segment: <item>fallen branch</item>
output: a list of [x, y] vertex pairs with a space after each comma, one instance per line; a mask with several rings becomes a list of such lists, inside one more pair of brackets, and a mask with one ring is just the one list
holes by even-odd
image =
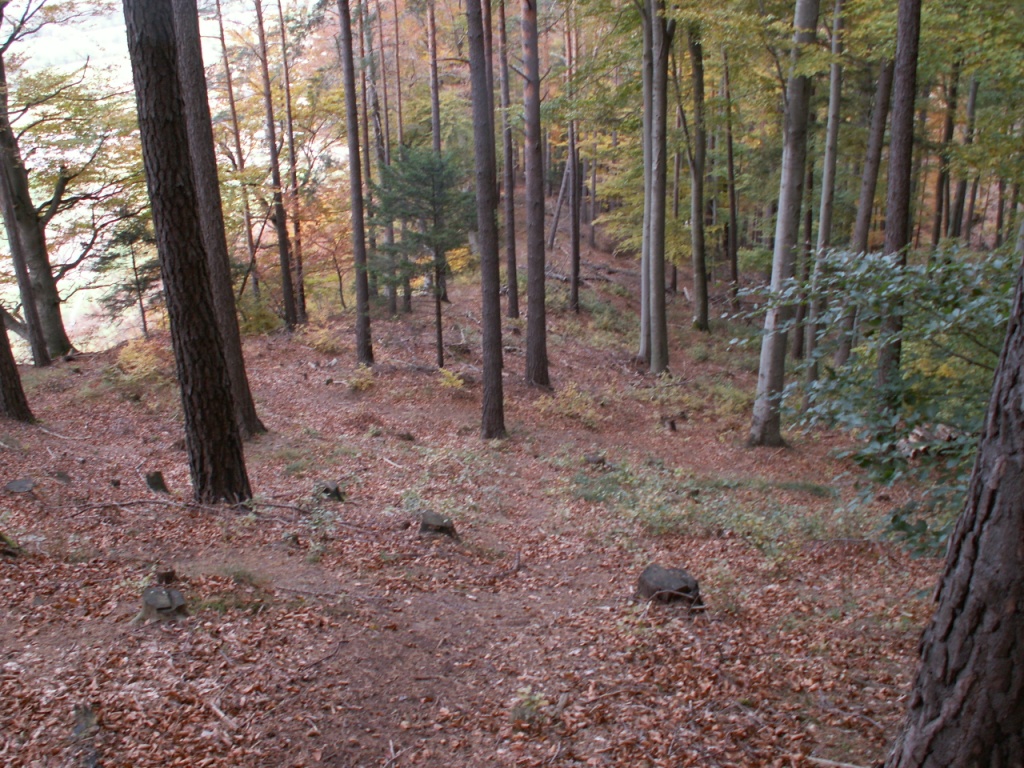
[[827, 768], [865, 768], [862, 766], [842, 762], [838, 762], [811, 756], [807, 756], [791, 755], [790, 757], [794, 759], [802, 759]]
[[327, 655], [321, 658], [300, 666], [299, 669], [307, 669], [316, 666], [325, 662], [336, 656], [343, 644], [347, 644], [350, 640], [344, 639], [337, 642], [334, 649]]
[[78, 441], [87, 441], [93, 439], [90, 437], [73, 437], [60, 434], [50, 430], [38, 424], [37, 427], [40, 431], [60, 439]]

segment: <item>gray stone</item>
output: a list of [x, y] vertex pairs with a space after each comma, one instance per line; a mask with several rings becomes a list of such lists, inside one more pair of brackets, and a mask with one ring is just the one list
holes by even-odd
[[432, 511], [428, 510], [421, 514], [419, 534], [424, 535], [445, 535], [455, 539], [459, 538], [454, 525], [451, 519]]
[[7, 491], [14, 493], [26, 493], [31, 491], [35, 486], [35, 482], [30, 478], [22, 478], [8, 482], [5, 487]]
[[157, 470], [158, 471], [148, 472], [145, 477], [147, 485], [152, 491], [162, 493], [169, 494], [170, 492], [167, 486], [163, 475], [161, 471]]
[[149, 621], [176, 621], [189, 615], [183, 594], [179, 590], [161, 586], [152, 586], [144, 589], [142, 597], [142, 611], [134, 618], [134, 623], [143, 623]]
[[645, 568], [638, 580], [637, 593], [641, 598], [663, 602], [683, 601], [693, 608], [703, 607], [697, 580], [686, 571], [680, 568], [666, 567], [656, 564], [651, 564]]

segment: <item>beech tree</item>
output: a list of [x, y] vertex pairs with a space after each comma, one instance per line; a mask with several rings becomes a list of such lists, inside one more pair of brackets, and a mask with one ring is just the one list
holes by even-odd
[[34, 422], [34, 418], [27, 401], [6, 330], [0, 325], [0, 412], [4, 417], [28, 423]]
[[[814, 41], [819, 9], [819, 0], [797, 0], [794, 24], [794, 43], [790, 75], [787, 84], [784, 149], [772, 267], [771, 292], [776, 295], [782, 292], [787, 281], [794, 276], [795, 250], [803, 192], [806, 161], [809, 106], [811, 84], [809, 76], [800, 74], [797, 68], [799, 49]], [[792, 315], [792, 307], [775, 305], [769, 308], [765, 320], [753, 417], [748, 443], [753, 446], [776, 446], [782, 444], [780, 406], [779, 399], [783, 391], [788, 323]]]
[[234, 413], [230, 381], [212, 298], [189, 145], [185, 102], [179, 80], [173, 0], [123, 0], [143, 151], [143, 159], [151, 203], [184, 420], [186, 445], [195, 500], [201, 503], [221, 501], [240, 502], [252, 496], [243, 456], [242, 443]]

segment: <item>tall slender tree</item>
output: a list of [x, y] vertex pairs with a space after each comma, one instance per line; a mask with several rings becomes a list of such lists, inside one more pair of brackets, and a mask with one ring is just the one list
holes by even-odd
[[29, 406], [10, 344], [6, 329], [0, 326], [0, 415], [15, 420], [30, 423], [35, 420]]
[[694, 295], [693, 328], [702, 331], [709, 331], [709, 305], [707, 271], [705, 248], [705, 197], [704, 188], [706, 171], [707, 137], [705, 110], [705, 100], [703, 48], [699, 23], [692, 23], [688, 29], [688, 46], [690, 55], [694, 114], [693, 147], [691, 158], [691, 237]]
[[348, 0], [338, 0], [340, 27], [340, 48], [343, 70], [346, 107], [346, 122], [348, 131], [349, 173], [352, 242], [356, 289], [356, 342], [358, 363], [372, 365], [374, 361], [370, 327], [368, 266], [366, 246], [360, 158], [357, 99], [351, 15]]
[[[778, 297], [794, 274], [795, 250], [803, 192], [807, 150], [807, 137], [811, 83], [809, 76], [798, 72], [799, 49], [813, 42], [819, 13], [819, 0], [797, 0], [794, 22], [794, 44], [787, 87], [783, 158], [772, 268], [771, 293]], [[775, 446], [782, 445], [780, 403], [784, 382], [787, 328], [793, 307], [776, 303], [768, 309], [765, 320], [753, 417], [748, 443], [753, 446]]]
[[[905, 266], [910, 242], [910, 208], [912, 196], [912, 163], [914, 136], [914, 109], [917, 90], [917, 70], [921, 15], [921, 0], [900, 0], [897, 25], [897, 44], [895, 60], [890, 147], [889, 154], [884, 253], [894, 255], [898, 269]], [[882, 398], [881, 406], [890, 411], [895, 411], [899, 395], [903, 321], [901, 306], [891, 306], [882, 324], [877, 366], [877, 387]]]
[[506, 290], [507, 294], [506, 313], [509, 318], [519, 318], [518, 276], [516, 246], [515, 213], [515, 172], [513, 146], [513, 131], [510, 113], [511, 98], [510, 92], [507, 32], [505, 0], [498, 0], [498, 10], [500, 99], [502, 122], [504, 234], [506, 257]]
[[213, 135], [202, 55], [196, 0], [173, 0], [178, 72], [182, 96], [185, 105], [190, 155], [199, 210], [201, 232], [208, 265], [210, 285], [218, 328], [221, 334], [230, 381], [236, 420], [243, 439], [266, 431], [256, 412], [246, 372], [232, 286], [230, 262], [227, 248]]
[[256, 14], [259, 45], [258, 56], [262, 81], [264, 109], [265, 113], [268, 159], [271, 173], [272, 193], [272, 219], [276, 232], [281, 275], [282, 297], [285, 325], [292, 330], [298, 322], [291, 265], [290, 239], [288, 231], [288, 222], [283, 200], [283, 184], [280, 169], [278, 141], [271, 80], [269, 68], [269, 55], [261, 0], [253, 0]]
[[195, 499], [200, 503], [247, 500], [251, 494], [238, 427], [234, 414], [229, 377], [209, 284], [209, 270], [203, 242], [185, 114], [186, 110], [179, 79], [173, 0], [123, 0], [137, 104], [144, 163], [152, 210], [184, 419], [186, 444]]
[[550, 387], [546, 332], [544, 212], [544, 180], [540, 101], [540, 75], [537, 15], [537, 0], [522, 0], [522, 38], [524, 69], [525, 165], [527, 276], [527, 326], [526, 379], [528, 383], [544, 387]]
[[495, 147], [490, 83], [488, 79], [481, 0], [466, 0], [467, 25], [468, 29], [476, 179], [477, 220], [481, 267], [482, 315], [483, 392], [481, 431], [484, 440], [505, 437], [502, 371], [501, 309], [499, 293], [500, 283]]

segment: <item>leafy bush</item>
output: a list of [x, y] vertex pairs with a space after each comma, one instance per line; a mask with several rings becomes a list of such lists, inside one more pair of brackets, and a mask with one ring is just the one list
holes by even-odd
[[277, 330], [283, 326], [283, 321], [268, 303], [263, 299], [258, 300], [246, 293], [237, 303], [240, 331], [244, 335], [258, 335], [270, 333]]
[[550, 396], [543, 396], [537, 400], [536, 405], [539, 412], [544, 415], [554, 415], [578, 421], [589, 429], [596, 429], [602, 418], [593, 395], [578, 388], [574, 382]]
[[[809, 286], [791, 282], [776, 301], [793, 304], [802, 293], [822, 304], [815, 354], [802, 367], [818, 366], [819, 376], [809, 385], [802, 375], [785, 391], [784, 404], [798, 408], [803, 424], [824, 423], [845, 428], [860, 438], [860, 445], [848, 455], [868, 470], [872, 479], [886, 486], [905, 481], [915, 491], [913, 501], [893, 513], [888, 531], [920, 551], [940, 549], [961, 507], [1010, 312], [1017, 262], [1008, 252], [998, 251], [979, 256], [951, 246], [932, 255], [926, 263], [899, 268], [895, 257], [839, 251], [827, 254], [815, 294]], [[895, 391], [880, 392], [876, 382], [878, 350], [892, 338], [902, 346], [902, 371]], [[897, 336], [886, 336], [882, 322], [894, 311], [902, 312], [905, 326]], [[852, 356], [840, 369], [833, 364], [833, 353], [843, 339], [851, 341]], [[858, 322], [852, 333], [844, 329], [843, 318], [855, 307]]]

